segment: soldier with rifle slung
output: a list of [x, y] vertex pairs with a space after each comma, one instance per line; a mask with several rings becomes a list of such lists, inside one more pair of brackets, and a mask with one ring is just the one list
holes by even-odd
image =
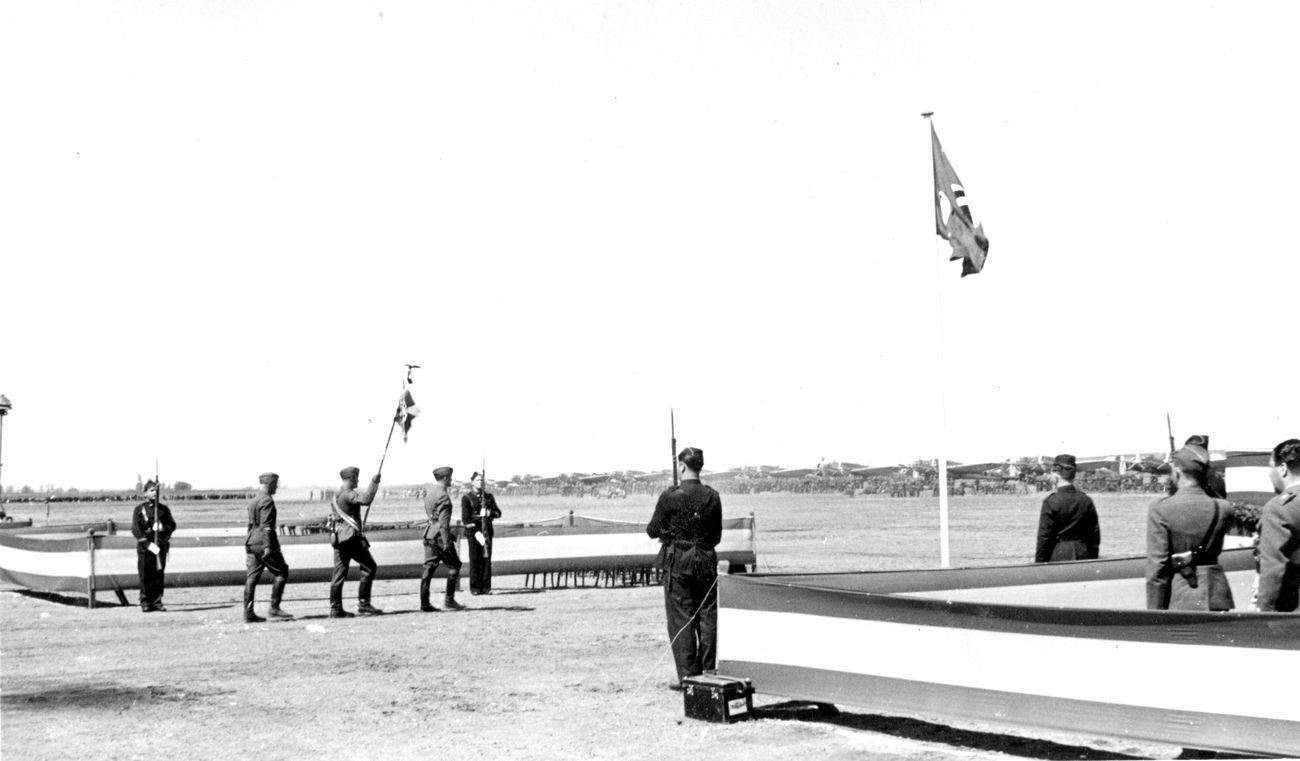
[[426, 498], [424, 505], [428, 520], [423, 539], [424, 549], [424, 562], [420, 588], [420, 609], [424, 612], [437, 612], [437, 608], [430, 603], [430, 586], [439, 564], [447, 564], [449, 571], [445, 587], [444, 606], [447, 610], [458, 610], [464, 607], [456, 601], [454, 597], [462, 564], [458, 554], [455, 538], [450, 528], [452, 505], [448, 491], [453, 471], [452, 467], [440, 467], [433, 470], [435, 483]]
[[722, 507], [720, 497], [714, 489], [701, 483], [699, 475], [704, 463], [702, 450], [688, 446], [679, 453], [676, 464], [681, 477], [681, 485], [671, 487], [660, 495], [653, 515], [646, 529], [648, 536], [665, 542], [663, 577], [667, 626], [677, 671], [677, 681], [671, 685], [673, 689], [682, 689], [682, 680], [715, 669], [717, 634], [717, 547], [722, 536]]
[[368, 539], [364, 535], [361, 507], [373, 503], [382, 477], [376, 472], [364, 493], [357, 491], [360, 468], [349, 466], [340, 471], [342, 485], [332, 504], [334, 527], [330, 540], [334, 548], [334, 562], [330, 590], [330, 618], [345, 618], [353, 615], [342, 608], [342, 590], [351, 562], [355, 560], [361, 570], [358, 592], [357, 613], [364, 616], [383, 614], [382, 610], [370, 605], [371, 588], [377, 572], [377, 565], [370, 552]]
[[281, 609], [280, 605], [289, 574], [289, 568], [283, 556], [278, 537], [277, 510], [273, 497], [278, 489], [279, 475], [273, 472], [266, 472], [259, 475], [260, 492], [248, 505], [248, 532], [245, 544], [247, 573], [244, 594], [244, 620], [250, 624], [267, 620], [256, 615], [254, 608], [255, 589], [264, 570], [269, 570], [273, 576], [270, 604], [267, 616], [273, 619], [289, 619], [293, 617]]
[[137, 568], [140, 581], [140, 605], [143, 612], [166, 611], [162, 599], [165, 588], [165, 570], [171, 534], [177, 529], [169, 507], [159, 501], [159, 483], [151, 479], [144, 487], [146, 499], [133, 509], [132, 522], [132, 533], [137, 542]]
[[491, 594], [491, 544], [494, 533], [493, 521], [502, 516], [493, 494], [486, 492], [483, 474], [475, 472], [471, 478], [472, 489], [463, 495], [461, 500], [462, 520], [466, 533], [469, 553], [470, 575], [469, 586], [472, 595]]

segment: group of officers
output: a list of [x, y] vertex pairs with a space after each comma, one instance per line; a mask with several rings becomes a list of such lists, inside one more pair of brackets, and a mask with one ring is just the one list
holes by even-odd
[[[340, 470], [341, 486], [331, 505], [330, 536], [334, 560], [330, 585], [330, 618], [379, 615], [384, 612], [371, 604], [370, 593], [378, 568], [365, 535], [363, 509], [374, 501], [381, 478], [377, 473], [365, 489], [358, 489], [360, 469], [350, 466]], [[272, 471], [259, 475], [259, 492], [247, 506], [246, 576], [243, 600], [244, 621], [251, 623], [294, 617], [280, 607], [290, 570], [280, 546], [275, 499], [280, 476]], [[464, 609], [455, 599], [462, 563], [451, 527], [452, 503], [449, 491], [453, 468], [441, 466], [433, 471], [435, 484], [424, 501], [427, 522], [423, 536], [424, 560], [419, 592], [420, 611], [437, 612], [429, 597], [432, 578], [441, 564], [449, 569], [442, 606], [448, 610]], [[140, 605], [143, 612], [163, 611], [166, 560], [171, 536], [177, 528], [169, 507], [159, 501], [157, 484], [151, 480], [145, 487], [146, 500], [133, 508], [132, 531], [137, 541], [137, 568], [140, 580]], [[491, 594], [491, 546], [494, 520], [502, 516], [493, 494], [486, 492], [482, 475], [474, 472], [470, 490], [461, 497], [461, 517], [467, 537], [470, 561], [470, 590], [473, 595]], [[356, 614], [343, 609], [343, 587], [353, 561], [360, 569]], [[270, 606], [264, 618], [254, 610], [255, 590], [264, 572], [272, 575]]]
[[[1226, 611], [1234, 608], [1233, 594], [1219, 559], [1234, 514], [1221, 474], [1212, 467], [1207, 436], [1192, 436], [1170, 458], [1170, 493], [1149, 505], [1146, 524], [1146, 607], [1150, 609]], [[1271, 451], [1269, 473], [1276, 494], [1262, 509], [1255, 546], [1257, 573], [1249, 610], [1290, 613], [1300, 609], [1300, 439], [1287, 439]], [[1092, 499], [1073, 485], [1077, 460], [1069, 454], [1056, 456], [1052, 469], [1055, 491], [1044, 499], [1040, 514], [1035, 563], [1097, 558], [1100, 544], [1099, 519]]]

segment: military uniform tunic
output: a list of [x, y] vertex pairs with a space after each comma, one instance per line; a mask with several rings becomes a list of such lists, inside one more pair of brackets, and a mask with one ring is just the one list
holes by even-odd
[[[137, 569], [140, 582], [140, 603], [143, 610], [151, 610], [161, 602], [165, 586], [165, 569], [171, 536], [177, 528], [168, 506], [159, 502], [155, 505], [154, 501], [147, 500], [140, 503], [133, 509], [132, 522], [132, 533], [137, 541]], [[156, 544], [160, 551], [156, 555], [148, 549], [150, 543]]]
[[264, 570], [272, 573], [274, 579], [271, 602], [273, 608], [278, 608], [283, 590], [289, 574], [289, 568], [282, 554], [278, 537], [277, 510], [274, 499], [263, 491], [248, 504], [248, 531], [245, 544], [246, 554], [246, 577], [244, 602], [246, 610], [252, 610], [254, 591]]
[[722, 536], [722, 505], [717, 491], [695, 479], [684, 479], [680, 486], [671, 487], [660, 495], [653, 515], [646, 529], [648, 535], [665, 543], [664, 588], [668, 635], [672, 646], [679, 681], [715, 668], [717, 635], [717, 561], [716, 548]]
[[1259, 568], [1258, 607], [1260, 611], [1295, 612], [1300, 606], [1300, 483], [1288, 487], [1264, 506], [1261, 516], [1258, 549]]
[[1092, 499], [1071, 484], [1066, 484], [1045, 499], [1042, 504], [1035, 559], [1038, 563], [1098, 558], [1100, 533], [1098, 516]]
[[424, 560], [420, 591], [421, 607], [428, 606], [430, 584], [439, 565], [446, 565], [449, 570], [445, 590], [445, 598], [453, 599], [462, 563], [459, 556], [454, 534], [451, 529], [452, 502], [445, 485], [435, 482], [426, 497], [424, 505], [428, 522], [423, 536]]
[[371, 554], [368, 541], [361, 532], [362, 507], [372, 503], [378, 491], [378, 482], [372, 480], [364, 492], [353, 489], [344, 489], [336, 497], [335, 506], [339, 514], [350, 520], [337, 520], [336, 526], [339, 540], [334, 549], [334, 565], [331, 578], [330, 601], [332, 610], [342, 610], [342, 590], [351, 562], [355, 561], [361, 570], [358, 591], [358, 603], [362, 606], [368, 606], [373, 582], [377, 572], [377, 565]]
[[[1231, 506], [1227, 501], [1210, 498], [1200, 486], [1191, 485], [1180, 488], [1177, 493], [1157, 500], [1148, 509], [1146, 545], [1147, 549], [1146, 594], [1147, 609], [1198, 610], [1224, 611], [1232, 609], [1235, 604], [1226, 575], [1218, 561], [1232, 514]], [[1197, 548], [1207, 534], [1208, 528], [1209, 539], [1202, 554], [1193, 561], [1196, 586], [1173, 566], [1170, 556]], [[1213, 519], [1216, 504], [1218, 508], [1218, 518]]]
[[[501, 512], [492, 493], [487, 493], [483, 496], [471, 491], [463, 495], [461, 502], [462, 519], [468, 545], [470, 569], [470, 589], [472, 594], [483, 594], [491, 591], [491, 547], [494, 534], [493, 521], [501, 517]], [[485, 501], [487, 507], [486, 516], [479, 518], [482, 511], [480, 503]], [[476, 535], [480, 530], [486, 539], [485, 543], [480, 543]]]

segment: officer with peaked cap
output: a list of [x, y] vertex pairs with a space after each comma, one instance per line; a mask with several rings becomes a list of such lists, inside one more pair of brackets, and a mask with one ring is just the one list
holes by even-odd
[[433, 470], [435, 483], [426, 497], [424, 505], [428, 521], [423, 537], [424, 551], [424, 561], [419, 593], [420, 609], [424, 612], [435, 612], [439, 610], [430, 603], [430, 589], [433, 577], [440, 564], [445, 564], [449, 571], [445, 585], [444, 606], [447, 610], [459, 610], [465, 607], [454, 600], [462, 564], [451, 527], [452, 504], [448, 490], [450, 486], [453, 468], [444, 466]]
[[1098, 558], [1100, 539], [1099, 521], [1093, 500], [1073, 485], [1076, 472], [1076, 458], [1069, 454], [1061, 454], [1055, 458], [1052, 468], [1052, 480], [1057, 489], [1044, 500], [1041, 507], [1035, 559], [1036, 563], [1054, 562]]
[[1176, 492], [1155, 501], [1149, 506], [1146, 530], [1146, 603], [1148, 609], [1225, 611], [1234, 608], [1233, 596], [1225, 574], [1218, 560], [1232, 515], [1232, 505], [1225, 500], [1212, 498], [1204, 491], [1210, 466], [1209, 452], [1194, 445], [1181, 448], [1171, 457], [1171, 477], [1175, 481]]
[[1278, 494], [1264, 506], [1261, 516], [1258, 548], [1259, 570], [1258, 590], [1256, 603], [1258, 610], [1269, 612], [1295, 612], [1300, 609], [1300, 439], [1289, 439], [1275, 446], [1270, 461], [1270, 477]]
[[283, 556], [278, 536], [277, 519], [277, 509], [273, 498], [278, 489], [279, 475], [273, 472], [266, 472], [259, 475], [259, 492], [248, 505], [248, 531], [245, 544], [247, 570], [243, 601], [245, 622], [254, 623], [267, 620], [254, 613], [254, 601], [256, 587], [264, 571], [271, 571], [273, 578], [270, 605], [267, 616], [272, 619], [289, 619], [293, 617], [281, 609], [281, 601], [289, 573], [289, 568]]
[[144, 486], [145, 500], [134, 507], [132, 518], [132, 533], [137, 542], [137, 567], [140, 583], [140, 604], [143, 612], [166, 611], [162, 599], [165, 588], [165, 570], [171, 536], [177, 528], [168, 506], [159, 501], [159, 485], [151, 479]]
[[667, 628], [676, 666], [677, 679], [670, 687], [681, 690], [683, 680], [714, 669], [716, 665], [717, 630], [717, 547], [722, 535], [722, 504], [717, 491], [699, 481], [704, 459], [702, 450], [688, 446], [679, 453], [676, 465], [681, 475], [681, 485], [670, 487], [659, 496], [654, 512], [646, 528], [647, 534], [665, 544], [663, 575]]
[[360, 468], [349, 466], [339, 471], [342, 482], [339, 492], [332, 503], [334, 562], [330, 588], [330, 618], [345, 618], [353, 615], [342, 608], [342, 590], [351, 562], [355, 560], [361, 571], [358, 589], [357, 614], [364, 615], [381, 615], [383, 611], [371, 605], [370, 600], [372, 585], [377, 572], [377, 565], [370, 552], [368, 539], [364, 535], [362, 507], [371, 504], [375, 498], [381, 478], [377, 472], [364, 492], [357, 491]]

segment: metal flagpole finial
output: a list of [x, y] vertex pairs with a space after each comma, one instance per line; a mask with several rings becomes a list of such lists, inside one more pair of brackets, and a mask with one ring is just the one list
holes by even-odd
[[922, 118], [929, 119], [932, 117], [934, 112], [924, 112], [921, 114]]
[[409, 384], [413, 383], [412, 374], [413, 369], [418, 369], [421, 367], [419, 365], [411, 364], [406, 364], [405, 366], [407, 369], [406, 382]]

